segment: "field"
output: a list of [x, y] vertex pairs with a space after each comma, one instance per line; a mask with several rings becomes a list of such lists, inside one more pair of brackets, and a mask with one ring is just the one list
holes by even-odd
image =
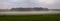
[[0, 15], [0, 21], [60, 21], [60, 13], [56, 13], [54, 14], [46, 14], [34, 15]]
[[[29, 15], [27, 12], [26, 16], [24, 13], [24, 15], [20, 14], [20, 11], [19, 13], [13, 12], [14, 13], [8, 12], [9, 13], [5, 12], [0, 12], [0, 21], [60, 21], [60, 13], [59, 12], [55, 12], [54, 10], [54, 13], [52, 12], [53, 13], [49, 12], [48, 14], [48, 12], [41, 14], [43, 12], [37, 13], [36, 12], [33, 14], [29, 13]], [[10, 15], [7, 15], [8, 14]], [[12, 14], [12, 15], [11, 16], [11, 14]], [[17, 14], [18, 14], [18, 15], [17, 16]], [[28, 15], [27, 16], [27, 14], [28, 14]], [[34, 14], [35, 14], [35, 15], [34, 16]]]

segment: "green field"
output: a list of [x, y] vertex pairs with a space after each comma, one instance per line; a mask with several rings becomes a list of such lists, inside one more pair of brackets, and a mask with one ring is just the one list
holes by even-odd
[[55, 13], [57, 14], [47, 14], [35, 15], [0, 15], [0, 21], [60, 21], [60, 13]]

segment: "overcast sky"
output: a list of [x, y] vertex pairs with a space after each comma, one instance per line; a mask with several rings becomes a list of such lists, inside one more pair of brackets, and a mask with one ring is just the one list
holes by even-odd
[[0, 0], [0, 9], [7, 9], [19, 7], [29, 7], [27, 8], [36, 7], [42, 7], [52, 9], [60, 9], [60, 0]]

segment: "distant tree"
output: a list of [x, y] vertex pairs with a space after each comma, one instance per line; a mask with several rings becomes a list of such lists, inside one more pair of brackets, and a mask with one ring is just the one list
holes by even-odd
[[12, 8], [11, 11], [15, 10], [15, 8]]
[[43, 8], [41, 7], [35, 7], [34, 10], [37, 11], [43, 10]]

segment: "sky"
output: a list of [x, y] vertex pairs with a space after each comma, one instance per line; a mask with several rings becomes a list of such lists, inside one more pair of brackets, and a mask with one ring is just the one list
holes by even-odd
[[29, 8], [36, 7], [40, 7], [52, 9], [60, 9], [60, 0], [0, 0], [0, 9], [8, 9], [20, 7]]

